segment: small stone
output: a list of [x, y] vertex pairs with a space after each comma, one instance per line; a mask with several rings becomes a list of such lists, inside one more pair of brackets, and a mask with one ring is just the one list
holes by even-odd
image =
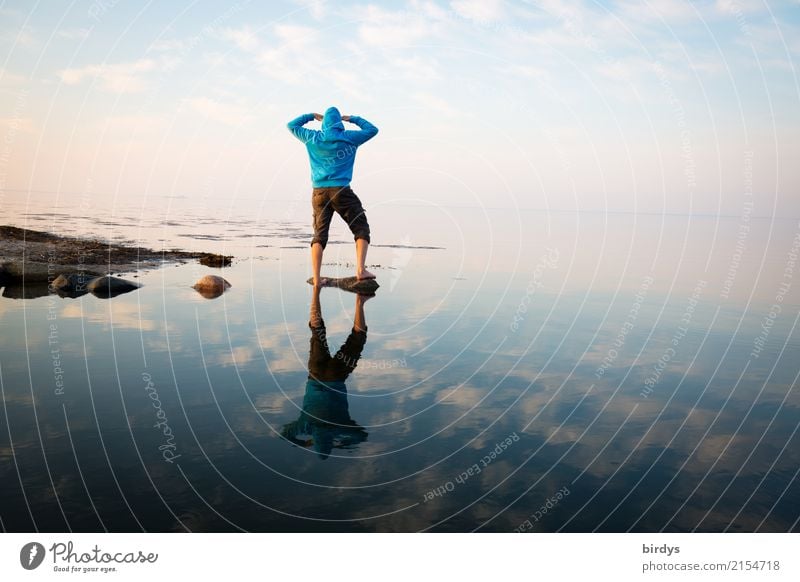
[[210, 267], [219, 268], [230, 266], [233, 258], [232, 256], [228, 256], [216, 254], [208, 253], [200, 257], [199, 261], [201, 265]]
[[110, 276], [96, 277], [87, 284], [87, 289], [96, 296], [102, 298], [110, 298], [138, 289], [140, 285], [126, 280]]
[[224, 293], [227, 289], [231, 287], [230, 283], [222, 277], [215, 275], [205, 275], [197, 281], [193, 287], [199, 293], [206, 299], [212, 299], [218, 297]]
[[[376, 291], [380, 286], [375, 279], [365, 279], [359, 280], [354, 276], [341, 278], [332, 278], [328, 277], [329, 281], [327, 286], [332, 287], [337, 287], [341, 289], [359, 294], [370, 295], [375, 295]], [[309, 278], [306, 282], [313, 285], [313, 278]]]
[[62, 296], [79, 296], [88, 293], [88, 286], [89, 282], [97, 278], [97, 274], [79, 273], [62, 273], [51, 282], [50, 286], [50, 290]]

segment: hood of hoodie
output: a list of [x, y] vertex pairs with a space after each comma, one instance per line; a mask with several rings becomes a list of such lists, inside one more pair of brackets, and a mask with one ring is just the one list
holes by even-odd
[[324, 114], [322, 122], [322, 131], [326, 136], [344, 131], [344, 125], [339, 110], [335, 107], [329, 107]]

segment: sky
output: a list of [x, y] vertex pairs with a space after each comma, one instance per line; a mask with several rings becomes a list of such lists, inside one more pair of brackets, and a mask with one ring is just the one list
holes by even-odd
[[273, 2], [144, 2], [97, 0], [90, 2], [0, 2], [0, 201], [57, 194], [60, 204], [78, 204], [90, 198], [134, 202], [153, 196], [206, 196], [247, 203], [304, 198], [311, 188], [305, 148], [285, 130], [289, 119], [336, 104], [344, 114], [358, 114], [381, 128], [378, 136], [359, 150], [353, 187], [363, 199], [388, 203], [591, 211], [707, 214], [800, 217], [800, 0], [521, 1], [479, 0], [384, 2], [319, 1]]

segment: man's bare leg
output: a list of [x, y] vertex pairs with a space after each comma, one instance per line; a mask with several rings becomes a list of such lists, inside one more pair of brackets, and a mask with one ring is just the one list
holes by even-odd
[[376, 279], [375, 275], [370, 272], [366, 269], [365, 264], [369, 243], [364, 239], [360, 238], [355, 240], [356, 246], [356, 257], [357, 271], [356, 275], [359, 280], [370, 279]]
[[367, 330], [364, 312], [364, 303], [373, 297], [368, 295], [358, 294], [356, 298], [354, 321], [353, 328], [357, 331], [365, 331]]
[[323, 246], [319, 243], [315, 243], [311, 245], [312, 273], [313, 281], [315, 288], [324, 285], [328, 279], [320, 277], [321, 266], [323, 253]]
[[320, 298], [320, 287], [315, 285], [312, 292], [312, 300], [310, 306], [309, 324], [313, 327], [320, 327], [322, 323], [322, 318]]

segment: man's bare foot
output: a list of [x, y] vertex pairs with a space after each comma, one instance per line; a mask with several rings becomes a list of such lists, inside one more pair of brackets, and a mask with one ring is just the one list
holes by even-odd
[[365, 268], [362, 270], [358, 271], [356, 276], [359, 281], [363, 280], [376, 279], [376, 276], [370, 272]]

